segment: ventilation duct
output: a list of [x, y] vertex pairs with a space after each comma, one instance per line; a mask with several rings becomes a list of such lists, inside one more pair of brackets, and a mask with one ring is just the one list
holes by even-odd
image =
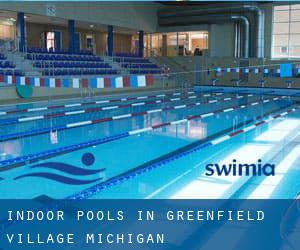
[[[244, 16], [231, 16], [231, 19], [239, 21], [239, 22], [242, 26], [242, 39], [237, 40], [237, 38], [236, 37], [236, 41], [239, 52], [241, 49], [241, 41], [244, 41], [242, 42], [242, 46], [243, 46], [241, 55], [244, 58], [248, 58], [249, 56], [249, 49], [250, 39], [249, 41], [250, 26], [248, 18]], [[240, 56], [240, 53], [236, 53], [238, 54], [237, 58], [238, 57]], [[240, 30], [236, 30], [236, 32], [240, 32]], [[235, 35], [237, 36], [237, 34]]]

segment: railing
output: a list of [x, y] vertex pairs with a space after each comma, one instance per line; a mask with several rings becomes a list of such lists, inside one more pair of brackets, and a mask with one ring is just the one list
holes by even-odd
[[[1, 74], [6, 73], [4, 74], [15, 75], [23, 75], [23, 73], [20, 69], [16, 68], [16, 63], [15, 65], [16, 60], [15, 55], [16, 50], [12, 50], [15, 48], [11, 45], [13, 45], [13, 41], [6, 41], [7, 43], [5, 44], [1, 43], [0, 48], [0, 53], [6, 56], [6, 58], [5, 60], [10, 62], [13, 67], [2, 68], [1, 66], [0, 70]], [[8, 42], [10, 44], [9, 48], [6, 46]], [[8, 56], [8, 52], [12, 52], [9, 54], [9, 58]]]
[[[137, 57], [130, 57], [110, 56], [111, 60], [115, 63], [119, 63], [118, 64], [122, 69], [132, 73], [133, 74], [148, 74], [146, 73], [153, 74], [161, 74], [165, 72], [166, 71], [166, 67], [150, 61], [149, 58]], [[153, 67], [153, 65], [157, 65], [157, 67]], [[124, 66], [124, 65], [128, 65], [129, 66]], [[149, 60], [148, 62], [145, 60]], [[149, 67], [145, 66], [149, 65]]]

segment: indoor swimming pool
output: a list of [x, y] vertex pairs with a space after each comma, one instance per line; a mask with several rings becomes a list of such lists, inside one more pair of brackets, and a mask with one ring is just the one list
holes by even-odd
[[[93, 199], [112, 198], [143, 198], [147, 199], [162, 198], [182, 199], [194, 198], [294, 198], [300, 191], [300, 109], [299, 96], [278, 93], [274, 91], [261, 94], [254, 91], [244, 90], [229, 92], [222, 89], [211, 90], [207, 89], [181, 89], [175, 90], [104, 97], [83, 98], [0, 106], [0, 188], [1, 198], [24, 198], [28, 199], [45, 198]], [[213, 163], [228, 164], [234, 159], [255, 164], [259, 159], [263, 162], [271, 162], [276, 165], [276, 176], [270, 176], [205, 176], [205, 165]]]

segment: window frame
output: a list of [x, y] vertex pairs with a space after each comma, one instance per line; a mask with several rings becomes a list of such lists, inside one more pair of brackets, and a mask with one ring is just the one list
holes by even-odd
[[[291, 33], [291, 24], [298, 23], [300, 24], [300, 20], [298, 21], [292, 21], [292, 19], [291, 15], [292, 11], [299, 11], [299, 15], [300, 13], [300, 6], [298, 3], [299, 7], [297, 8], [293, 8], [292, 6], [296, 4], [284, 4], [280, 5], [273, 5], [272, 14], [272, 18], [271, 39], [271, 59], [278, 60], [291, 60], [300, 59], [300, 55], [296, 56], [293, 56], [291, 49], [293, 47], [300, 47], [300, 40], [298, 45], [291, 46], [291, 36], [296, 35], [300, 35], [300, 32], [295, 33]], [[287, 33], [274, 34], [274, 27], [276, 23], [287, 23], [285, 22], [276, 22], [275, 20], [275, 16], [276, 12], [280, 12], [281, 11], [288, 11], [288, 22], [287, 20], [288, 25], [288, 29]], [[274, 53], [275, 48], [279, 48], [284, 46], [276, 46], [275, 43], [275, 39], [274, 39], [276, 35], [287, 35], [288, 37], [288, 42], [287, 47], [288, 51], [287, 56], [281, 56], [275, 55], [275, 51]], [[275, 10], [276, 6], [277, 8], [279, 6], [287, 6], [289, 7], [285, 10]]]

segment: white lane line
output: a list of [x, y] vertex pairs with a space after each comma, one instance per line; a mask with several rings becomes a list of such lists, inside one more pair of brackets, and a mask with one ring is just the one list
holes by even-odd
[[213, 116], [215, 114], [213, 113], [209, 113], [201, 115], [201, 118], [210, 117], [208, 116]]
[[171, 122], [171, 125], [174, 125], [187, 122], [189, 121], [187, 119], [183, 119], [181, 120]]
[[141, 96], [137, 97], [137, 99], [145, 99], [149, 97], [146, 96]]
[[148, 110], [147, 113], [150, 114], [151, 113], [162, 112], [162, 109], [155, 109], [153, 110]]
[[185, 105], [177, 105], [179, 106], [174, 106], [174, 109], [178, 109], [185, 108], [187, 106]]
[[132, 114], [124, 114], [126, 115], [113, 116], [112, 119], [114, 120], [118, 119], [127, 118], [132, 116]]
[[212, 144], [215, 145], [227, 140], [231, 138], [229, 135], [227, 135], [222, 137], [221, 137], [217, 139], [211, 141]]
[[65, 115], [72, 115], [84, 113], [87, 111], [84, 110], [78, 110], [80, 111], [75, 111], [65, 112]]
[[100, 101], [96, 101], [96, 105], [97, 104], [109, 103], [109, 100], [104, 100]]
[[81, 122], [68, 124], [65, 126], [68, 128], [80, 126], [92, 124], [92, 121], [83, 121], [85, 122]]
[[42, 108], [32, 108], [27, 110], [28, 112], [41, 111], [46, 110], [49, 108], [45, 107], [40, 107]]
[[36, 116], [32, 117], [20, 118], [18, 120], [19, 122], [30, 121], [42, 119], [44, 119], [44, 116]]
[[133, 135], [137, 134], [142, 133], [153, 130], [153, 128], [152, 127], [148, 127], [148, 128], [139, 129], [131, 131], [129, 131], [129, 135]]
[[108, 107], [102, 107], [102, 110], [106, 110], [115, 109], [119, 107], [120, 106], [110, 106]]
[[223, 110], [224, 113], [229, 112], [235, 110], [233, 108], [230, 108]]
[[65, 107], [68, 107], [66, 108], [71, 107], [81, 106], [81, 104], [79, 103], [76, 103], [72, 104], [66, 104]]
[[145, 105], [145, 102], [141, 102], [139, 103], [134, 103], [130, 105], [135, 106]]

